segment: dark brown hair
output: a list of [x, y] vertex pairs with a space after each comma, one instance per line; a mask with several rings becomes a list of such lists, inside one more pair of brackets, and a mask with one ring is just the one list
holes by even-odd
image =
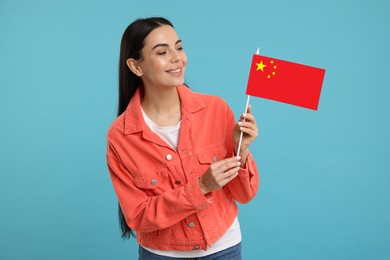
[[[132, 58], [136, 60], [141, 59], [141, 51], [145, 45], [145, 38], [155, 29], [163, 25], [174, 26], [167, 19], [160, 17], [150, 17], [152, 18], [139, 19], [130, 24], [126, 29], [122, 37], [120, 49], [119, 68], [119, 85], [118, 116], [124, 112], [138, 87], [142, 86], [142, 80], [129, 69], [126, 63], [127, 59]], [[125, 239], [135, 235], [131, 228], [127, 225], [125, 217], [119, 204], [118, 205], [119, 221], [123, 239]]]

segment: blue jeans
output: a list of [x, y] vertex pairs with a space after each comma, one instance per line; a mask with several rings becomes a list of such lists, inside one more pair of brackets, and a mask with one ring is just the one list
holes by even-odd
[[139, 260], [169, 260], [173, 259], [192, 260], [241, 260], [241, 243], [239, 243], [239, 244], [216, 253], [207, 256], [195, 258], [177, 258], [162, 256], [153, 253], [148, 251], [142, 247], [140, 245], [139, 250]]

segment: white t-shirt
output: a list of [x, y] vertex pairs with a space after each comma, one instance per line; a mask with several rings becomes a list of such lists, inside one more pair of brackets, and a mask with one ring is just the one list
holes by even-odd
[[178, 140], [181, 123], [181, 119], [176, 125], [172, 126], [159, 126], [150, 119], [146, 114], [142, 108], [141, 109], [144, 120], [150, 129], [155, 133], [163, 140], [173, 148], [177, 151]]
[[[224, 235], [215, 243], [211, 246], [207, 246], [207, 251], [202, 250], [186, 251], [164, 250], [156, 250], [144, 247], [147, 250], [151, 252], [156, 254], [170, 257], [183, 258], [201, 257], [209, 255], [218, 252], [236, 245], [241, 242], [242, 239], [238, 217], [236, 217], [233, 223]], [[149, 128], [174, 149], [177, 150], [181, 120], [176, 125], [172, 126], [159, 126], [152, 121], [141, 108], [144, 119]]]

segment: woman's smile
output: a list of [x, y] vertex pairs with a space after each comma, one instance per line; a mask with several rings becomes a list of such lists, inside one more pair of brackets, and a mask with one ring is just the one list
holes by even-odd
[[177, 76], [181, 76], [182, 74], [182, 69], [180, 68], [176, 68], [178, 69], [168, 70], [167, 72], [172, 75]]

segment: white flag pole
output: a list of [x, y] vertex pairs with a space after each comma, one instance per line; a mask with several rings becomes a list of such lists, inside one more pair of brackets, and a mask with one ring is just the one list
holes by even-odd
[[[239, 143], [237, 151], [237, 156], [241, 155], [240, 154], [241, 145], [242, 145], [243, 132], [241, 130], [240, 136]], [[247, 95], [247, 100], [246, 102], [245, 113], [249, 112], [248, 111], [249, 102], [250, 98], [250, 95]], [[256, 55], [259, 55], [260, 51], [260, 48], [258, 48], [256, 52]], [[245, 119], [242, 121], [245, 122]]]
[[[241, 155], [240, 154], [241, 145], [242, 145], [243, 132], [241, 130], [240, 136], [239, 143], [237, 151], [237, 156]], [[245, 113], [247, 113], [249, 104], [250, 96], [251, 95], [247, 95], [247, 100], [246, 104]], [[242, 121], [245, 122], [245, 119]]]

